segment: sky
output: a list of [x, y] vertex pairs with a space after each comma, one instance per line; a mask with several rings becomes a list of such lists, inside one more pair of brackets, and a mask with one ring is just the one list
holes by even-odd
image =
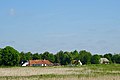
[[0, 48], [4, 48], [6, 46], [11, 46], [18, 50], [20, 52], [22, 52], [20, 51], [36, 53], [36, 52], [41, 53], [47, 51], [52, 52], [50, 53], [55, 53], [61, 50], [66, 51], [72, 51], [76, 50], [80, 51], [82, 50], [86, 50], [94, 54], [116, 53], [120, 53], [120, 0], [0, 0]]

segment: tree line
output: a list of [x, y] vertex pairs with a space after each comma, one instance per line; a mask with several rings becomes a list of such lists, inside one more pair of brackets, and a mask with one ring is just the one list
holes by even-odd
[[19, 52], [12, 47], [11, 46], [7, 46], [4, 48], [0, 48], [0, 65], [3, 66], [20, 66], [22, 62], [25, 62], [29, 60], [39, 60], [37, 59], [42, 60], [48, 60], [54, 63], [58, 63], [62, 65], [67, 65], [72, 64], [72, 61], [75, 60], [79, 60], [83, 63], [81, 64], [99, 64], [99, 63], [100, 58], [107, 58], [110, 62], [111, 63], [115, 63], [120, 64], [120, 53], [118, 54], [114, 54], [108, 53], [103, 55], [95, 54], [93, 55], [89, 52], [85, 50], [80, 51], [78, 52], [77, 50], [73, 51], [70, 52], [66, 51], [65, 52], [61, 50], [62, 51], [60, 51], [55, 54], [51, 53], [47, 51], [43, 53], [39, 54], [40, 53], [34, 53], [34, 54], [30, 52]]

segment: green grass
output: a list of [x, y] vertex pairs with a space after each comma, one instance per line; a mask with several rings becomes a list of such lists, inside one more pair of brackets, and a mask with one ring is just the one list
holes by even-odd
[[[119, 80], [120, 76], [120, 64], [106, 64], [108, 65], [102, 64], [98, 64], [96, 65], [87, 65], [72, 67], [63, 66], [55, 67], [4, 67], [6, 68], [2, 67], [0, 68], [2, 72], [3, 71], [7, 73], [6, 69], [8, 69], [8, 72], [9, 70], [11, 74], [13, 73], [12, 77], [11, 75], [10, 77], [8, 73], [8, 75], [0, 74], [0, 80], [48, 80], [46, 79], [50, 80], [54, 79], [55, 80], [68, 80], [66, 79], [70, 80], [68, 79], [78, 80], [82, 78], [86, 78], [81, 80], [92, 80], [94, 78], [102, 80], [104, 79], [104, 80], [108, 78], [112, 80]], [[14, 74], [20, 74], [16, 72], [18, 71], [16, 70], [20, 71], [18, 70], [26, 70], [26, 68], [28, 72], [27, 73], [33, 73], [37, 71], [38, 71], [36, 75], [36, 73], [31, 75], [26, 75], [26, 72], [25, 74], [24, 72], [22, 76], [17, 75], [19, 76], [14, 76]], [[44, 74], [41, 73], [43, 72], [38, 72], [40, 71], [38, 70], [43, 71]], [[45, 73], [44, 72], [44, 71], [49, 71]], [[104, 78], [102, 79], [99, 78]], [[30, 69], [30, 72], [29, 71]], [[34, 70], [36, 71], [33, 71]]]

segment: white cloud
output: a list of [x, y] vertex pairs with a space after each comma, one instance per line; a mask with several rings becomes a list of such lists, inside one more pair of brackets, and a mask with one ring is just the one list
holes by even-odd
[[10, 45], [15, 44], [15, 41], [0, 41], [0, 45]]
[[11, 8], [10, 11], [10, 15], [13, 16], [17, 13], [16, 12], [14, 8]]

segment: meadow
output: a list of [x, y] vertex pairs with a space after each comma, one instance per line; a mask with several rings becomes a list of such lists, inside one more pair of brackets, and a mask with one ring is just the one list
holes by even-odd
[[99, 64], [97, 65], [86, 65], [73, 67], [67, 66], [63, 66], [47, 67], [1, 67], [0, 70], [0, 80], [120, 80], [120, 64], [115, 64], [103, 65]]

